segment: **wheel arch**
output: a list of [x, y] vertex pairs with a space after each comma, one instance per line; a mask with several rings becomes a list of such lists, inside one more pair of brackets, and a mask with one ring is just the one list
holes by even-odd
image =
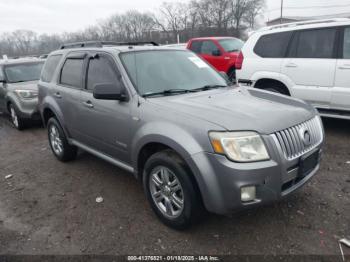
[[265, 87], [274, 86], [278, 87], [282, 89], [290, 96], [291, 96], [291, 93], [288, 87], [284, 82], [279, 79], [269, 78], [261, 78], [257, 80], [256, 80], [254, 84], [254, 87], [260, 89], [265, 89]]

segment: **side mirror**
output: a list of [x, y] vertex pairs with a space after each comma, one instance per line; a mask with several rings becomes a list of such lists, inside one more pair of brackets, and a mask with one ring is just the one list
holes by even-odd
[[215, 56], [221, 56], [221, 53], [219, 49], [212, 51], [212, 55]]
[[93, 95], [95, 99], [108, 100], [113, 100], [126, 101], [127, 97], [125, 93], [125, 89], [123, 85], [121, 84], [115, 84], [103, 83], [101, 84], [97, 84], [94, 86]]

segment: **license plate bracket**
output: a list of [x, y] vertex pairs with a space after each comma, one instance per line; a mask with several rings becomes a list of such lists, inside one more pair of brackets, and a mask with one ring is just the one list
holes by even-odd
[[308, 175], [317, 165], [319, 161], [319, 151], [317, 151], [307, 156], [304, 156], [300, 158], [299, 167], [299, 177], [304, 177]]

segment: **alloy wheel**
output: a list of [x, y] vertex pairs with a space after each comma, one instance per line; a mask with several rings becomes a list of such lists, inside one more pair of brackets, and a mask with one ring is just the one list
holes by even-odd
[[51, 125], [50, 130], [49, 128], [50, 141], [52, 148], [56, 155], [58, 155], [62, 154], [63, 150], [63, 144], [61, 139], [60, 136], [59, 132], [56, 126], [55, 125]]
[[152, 170], [149, 180], [150, 191], [153, 200], [157, 207], [162, 213], [164, 215], [169, 218], [175, 218], [181, 215], [184, 208], [184, 194], [183, 189], [179, 180], [173, 172], [168, 168], [164, 166], [158, 166]]

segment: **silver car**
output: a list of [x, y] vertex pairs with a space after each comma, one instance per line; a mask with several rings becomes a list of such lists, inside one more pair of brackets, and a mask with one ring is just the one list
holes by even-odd
[[155, 46], [141, 46], [137, 43], [133, 44], [90, 42], [67, 45], [49, 55], [39, 85], [39, 104], [41, 115], [48, 129], [49, 143], [54, 154], [61, 162], [75, 159], [78, 147], [130, 172], [143, 183], [144, 190], [151, 206], [157, 215], [166, 225], [179, 229], [184, 228], [203, 216], [203, 209], [220, 215], [277, 201], [299, 188], [312, 178], [318, 170], [324, 135], [321, 119], [313, 107], [300, 100], [261, 90], [234, 86], [227, 82], [223, 76], [191, 51]]
[[15, 128], [22, 130], [26, 125], [32, 121], [40, 121], [40, 116], [37, 105], [38, 105], [38, 98], [37, 83], [40, 77], [42, 67], [44, 63], [44, 60], [34, 59], [15, 59], [11, 60], [0, 60], [0, 111], [10, 114], [11, 121]]

